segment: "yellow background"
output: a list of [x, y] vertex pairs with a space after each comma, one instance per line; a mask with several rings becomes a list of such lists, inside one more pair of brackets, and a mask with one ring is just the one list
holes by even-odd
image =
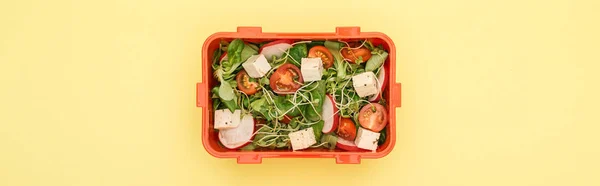
[[[311, 1], [166, 1], [162, 0], [66, 1], [2, 0], [0, 8], [0, 185], [61, 185], [109, 186], [124, 185], [316, 185], [396, 185], [425, 186], [458, 185], [465, 186], [600, 185], [600, 87], [600, 1], [505, 0], [407, 1], [344, 1], [339, 3], [322, 0]], [[398, 110], [396, 147], [389, 156], [376, 160], [363, 160], [361, 165], [336, 165], [334, 159], [265, 159], [262, 165], [237, 165], [234, 159], [217, 159], [210, 156], [201, 145], [201, 109], [195, 107], [195, 83], [201, 81], [201, 47], [204, 39], [216, 31], [235, 31], [237, 25], [263, 26], [265, 32], [332, 32], [336, 26], [360, 25], [363, 31], [378, 31], [386, 33], [395, 41], [397, 49], [398, 79], [403, 85], [403, 106]]]

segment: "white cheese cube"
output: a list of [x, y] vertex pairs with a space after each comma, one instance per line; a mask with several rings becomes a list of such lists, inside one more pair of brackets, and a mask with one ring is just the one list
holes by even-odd
[[359, 127], [357, 134], [357, 136], [354, 142], [357, 147], [363, 149], [371, 150], [373, 151], [377, 149], [378, 145], [378, 140], [380, 136], [380, 133], [373, 132], [369, 130]]
[[316, 81], [321, 80], [323, 72], [323, 66], [321, 58], [302, 58], [301, 61], [301, 70], [302, 76], [304, 81]]
[[236, 110], [232, 113], [229, 109], [223, 109], [221, 110], [216, 110], [214, 116], [214, 128], [217, 129], [226, 129], [235, 128], [239, 125], [240, 121], [241, 110]]
[[248, 58], [242, 65], [245, 70], [250, 77], [255, 78], [259, 78], [265, 75], [271, 68], [271, 67], [267, 60], [263, 54], [258, 54], [260, 55], [254, 55]]
[[352, 78], [353, 82], [353, 86], [357, 93], [360, 97], [364, 97], [377, 94], [379, 92], [376, 77], [374, 73], [369, 71], [370, 72], [366, 72], [353, 76]]
[[305, 149], [311, 146], [312, 145], [316, 144], [316, 141], [313, 129], [309, 128], [290, 133], [288, 135], [291, 141], [292, 149], [295, 150], [300, 150]]

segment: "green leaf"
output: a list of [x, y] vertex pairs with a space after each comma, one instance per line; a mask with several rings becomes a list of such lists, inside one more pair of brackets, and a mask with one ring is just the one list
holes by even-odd
[[213, 110], [218, 110], [218, 108], [221, 102], [220, 99], [213, 99]]
[[306, 58], [308, 54], [308, 51], [305, 43], [300, 43], [302, 44], [297, 44], [293, 46], [293, 47], [289, 49], [289, 54], [292, 59], [287, 61], [297, 66], [300, 66], [301, 58]]
[[249, 106], [250, 108], [264, 117], [267, 121], [271, 121], [273, 118], [268, 114], [269, 112], [268, 107], [270, 107], [270, 105], [268, 105], [268, 103], [265, 97], [262, 97], [258, 99], [251, 102]]
[[247, 59], [253, 55], [259, 54], [258, 53], [258, 48], [255, 49], [256, 46], [255, 46], [251, 44], [245, 44], [243, 49], [241, 53], [241, 63], [245, 62]]
[[288, 143], [286, 142], [277, 142], [276, 144], [276, 148], [281, 148], [289, 146], [288, 145]]
[[340, 81], [346, 76], [346, 64], [347, 64], [343, 59], [339, 51], [343, 45], [343, 44], [339, 42], [329, 41], [325, 41], [324, 46], [331, 52], [334, 57], [335, 61], [334, 66], [337, 72], [337, 76], [339, 82]]
[[237, 109], [237, 99], [225, 100], [221, 97], [220, 96], [221, 89], [218, 87], [214, 87], [211, 91], [211, 93], [214, 95], [211, 97], [216, 98], [220, 98], [218, 99], [213, 99], [213, 109], [217, 110], [217, 109], [221, 107], [221, 104], [228, 108], [232, 112]]
[[233, 112], [238, 108], [237, 105], [237, 99], [233, 99], [231, 100], [226, 101], [222, 100], [221, 101], [231, 112]]
[[315, 139], [321, 139], [322, 131], [324, 126], [324, 122], [325, 121], [321, 120], [320, 121], [315, 124], [314, 123], [311, 127], [313, 128], [314, 136], [315, 134]]
[[260, 79], [260, 84], [265, 85], [269, 85], [270, 84], [270, 80], [271, 79], [267, 78], [267, 76], [265, 76]]
[[328, 142], [324, 146], [330, 149], [335, 149], [337, 143], [337, 139], [339, 139], [335, 136], [330, 134], [324, 134], [321, 138], [320, 142], [323, 143]]
[[256, 147], [253, 143], [249, 143], [249, 144], [241, 148], [242, 151], [251, 151], [255, 149], [256, 149]]
[[231, 100], [235, 97], [235, 95], [232, 88], [229, 84], [228, 82], [224, 81], [223, 83], [222, 81], [219, 90], [219, 97], [224, 100], [226, 101]]
[[249, 43], [245, 45], [249, 47], [253, 50], [256, 51], [257, 51], [260, 49], [254, 44]]
[[385, 128], [381, 131], [380, 132], [380, 136], [378, 141], [378, 145], [382, 145], [386, 140], [387, 136], [386, 126], [386, 128]]
[[211, 98], [219, 98], [219, 87], [213, 87], [211, 90], [211, 96], [212, 94]]
[[374, 52], [378, 53], [377, 54], [373, 54], [371, 58], [367, 61], [365, 69], [367, 71], [374, 71], [380, 67], [381, 67], [383, 63], [384, 63], [388, 56], [388, 53], [384, 51], [379, 49], [375, 49]]
[[222, 51], [220, 49], [216, 49], [214, 53], [213, 54], [212, 66], [213, 70], [216, 70], [218, 68], [219, 64], [219, 60], [221, 55], [222, 55]]
[[[287, 97], [283, 96], [276, 96], [274, 99], [276, 107], [283, 112], [290, 110], [291, 111], [287, 112], [287, 115], [293, 117], [300, 115], [300, 111], [298, 108], [294, 108], [294, 105]], [[280, 115], [284, 113], [279, 113]]]
[[228, 57], [228, 60], [232, 66], [233, 65], [239, 63], [241, 63], [242, 59], [242, 58], [241, 54], [245, 47], [245, 46], [244, 42], [240, 39], [235, 39], [229, 44], [227, 53]]
[[311, 48], [315, 46], [322, 45], [323, 45], [329, 41], [325, 41], [321, 40], [315, 41], [314, 40], [309, 43], [307, 43], [307, 48]]
[[298, 124], [298, 119], [296, 118], [292, 118], [292, 119], [288, 125], [293, 128], [296, 128]]
[[305, 110], [306, 113], [305, 116], [309, 121], [317, 121], [323, 119], [320, 117], [321, 111], [322, 113], [322, 108], [325, 97], [326, 90], [325, 81], [321, 80], [316, 82], [312, 84], [316, 84], [317, 88], [311, 91], [312, 99], [311, 105], [313, 106], [308, 105]]
[[356, 64], [360, 64], [364, 62], [362, 56], [358, 56], [356, 60], [355, 61]]
[[365, 47], [371, 51], [373, 51], [375, 48], [372, 43], [368, 40], [366, 40], [365, 43]]

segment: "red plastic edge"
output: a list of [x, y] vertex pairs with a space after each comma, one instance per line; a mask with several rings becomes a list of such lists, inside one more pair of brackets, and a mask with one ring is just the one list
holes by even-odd
[[207, 90], [206, 92], [204, 88], [206, 85], [206, 83], [204, 82], [200, 83], [197, 83], [196, 88], [197, 92], [196, 93], [197, 97], [196, 98], [196, 105], [197, 107], [206, 108], [207, 102], [207, 98], [206, 100], [207, 94]]
[[207, 152], [213, 156], [219, 158], [237, 158], [237, 163], [242, 164], [249, 164], [262, 163], [262, 157], [283, 158], [335, 158], [337, 164], [359, 164], [362, 158], [380, 158], [389, 154], [395, 146], [395, 131], [396, 123], [395, 119], [390, 121], [389, 126], [390, 134], [394, 134], [388, 136], [389, 142], [386, 149], [373, 153], [339, 152], [320, 152], [316, 153], [308, 152], [228, 152], [221, 152], [212, 148], [209, 143], [209, 124], [210, 110], [207, 106], [209, 86], [207, 82], [210, 78], [210, 74], [206, 69], [210, 68], [208, 61], [208, 45], [216, 39], [221, 38], [234, 38], [238, 37], [242, 38], [275, 39], [298, 38], [322, 38], [326, 39], [333, 38], [380, 38], [389, 44], [390, 51], [390, 67], [391, 71], [390, 76], [391, 80], [389, 83], [391, 93], [395, 93], [397, 95], [390, 95], [390, 102], [388, 110], [392, 118], [396, 118], [395, 108], [400, 106], [400, 84], [395, 82], [396, 76], [396, 61], [395, 56], [396, 51], [394, 43], [386, 34], [379, 32], [360, 32], [360, 27], [337, 27], [335, 33], [263, 33], [261, 27], [238, 27], [236, 32], [220, 32], [213, 34], [206, 39], [203, 45], [202, 55], [203, 81], [197, 84], [197, 106], [203, 108], [202, 143]]

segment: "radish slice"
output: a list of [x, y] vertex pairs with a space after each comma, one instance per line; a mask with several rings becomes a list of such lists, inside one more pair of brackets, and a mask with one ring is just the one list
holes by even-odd
[[260, 48], [259, 53], [264, 55], [267, 60], [271, 60], [273, 55], [274, 56], [281, 57], [285, 52], [287, 50], [293, 46], [291, 44], [294, 42], [290, 40], [277, 40], [271, 42], [264, 45]]
[[338, 108], [337, 108], [333, 98], [332, 99], [331, 95], [327, 95], [325, 101], [324, 99], [323, 107], [321, 115], [323, 118], [324, 122], [324, 126], [322, 130], [323, 133], [328, 133], [332, 132], [337, 128], [339, 121]]
[[221, 63], [223, 61], [228, 59], [227, 54], [226, 52], [224, 53], [220, 56], [220, 58], [219, 62]]
[[226, 148], [231, 149], [235, 149], [240, 148], [251, 142], [253, 136], [255, 124], [253, 117], [250, 115], [244, 115], [239, 124], [237, 128], [219, 130], [218, 137], [220, 141]]
[[338, 137], [336, 145], [336, 147], [342, 149], [342, 150], [351, 151], [367, 151], [362, 149], [361, 149], [357, 147], [353, 141], [346, 140]]
[[386, 68], [384, 67], [383, 69], [382, 67], [377, 78], [378, 79], [378, 83], [379, 93], [376, 94], [370, 97], [369, 100], [371, 102], [375, 102], [380, 100], [381, 99], [384, 88], [384, 84], [385, 85], [387, 81], [386, 74]]

